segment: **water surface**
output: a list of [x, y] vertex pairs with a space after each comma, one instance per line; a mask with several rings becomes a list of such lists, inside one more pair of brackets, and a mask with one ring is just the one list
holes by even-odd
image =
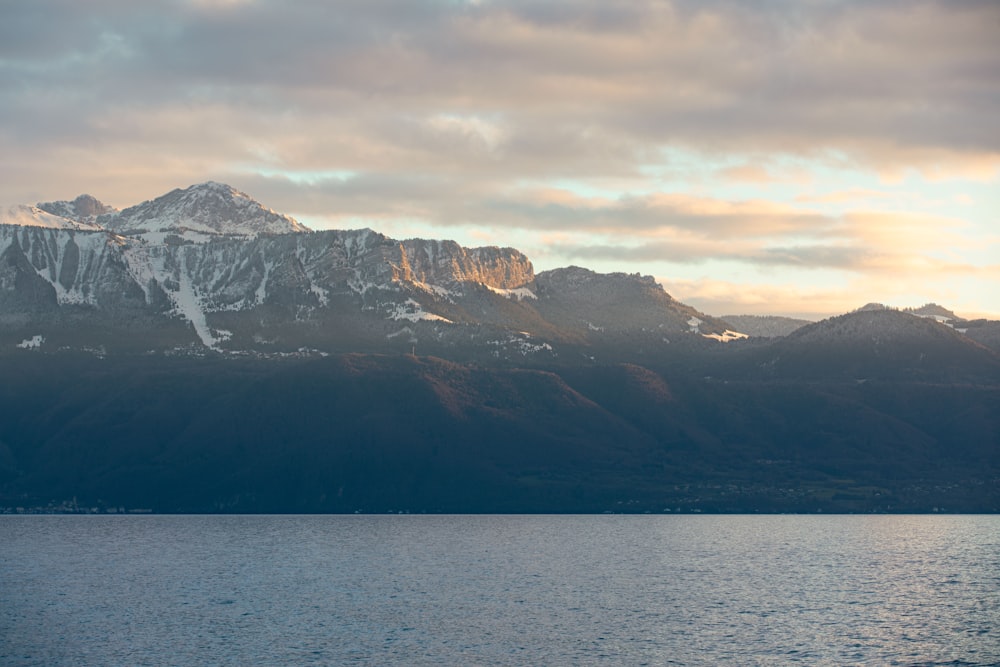
[[0, 516], [0, 664], [7, 665], [765, 665], [1000, 665], [1000, 516], [680, 516]]

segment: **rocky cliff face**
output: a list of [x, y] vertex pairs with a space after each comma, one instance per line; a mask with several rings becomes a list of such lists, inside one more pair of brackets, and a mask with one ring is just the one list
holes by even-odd
[[37, 336], [59, 336], [63, 346], [106, 347], [108, 330], [122, 343], [127, 335], [134, 346], [155, 340], [150, 349], [195, 346], [234, 351], [276, 351], [306, 348], [337, 351], [352, 349], [401, 351], [420, 344], [423, 351], [446, 355], [463, 348], [465, 355], [499, 358], [557, 354], [554, 343], [630, 345], [633, 334], [668, 342], [680, 335], [701, 338], [726, 326], [672, 299], [651, 278], [621, 274], [601, 275], [579, 268], [535, 275], [530, 260], [517, 250], [497, 247], [465, 248], [451, 241], [395, 240], [370, 230], [334, 231], [245, 236], [217, 235], [197, 244], [179, 237], [51, 229], [0, 225], [0, 302], [4, 309], [0, 340], [14, 346]]
[[526, 256], [512, 248], [485, 247], [466, 249], [452, 241], [412, 239], [398, 243], [398, 254], [387, 260], [396, 262], [399, 269], [397, 279], [442, 285], [466, 282], [479, 283], [500, 289], [513, 289], [522, 287], [534, 279], [533, 267]]
[[602, 274], [574, 267], [535, 275], [530, 259], [514, 248], [466, 248], [452, 241], [413, 239], [398, 241], [367, 229], [311, 232], [290, 217], [276, 213], [229, 186], [205, 182], [117, 212], [90, 196], [44, 204], [34, 217], [55, 222], [47, 227], [0, 224], [0, 347], [38, 340], [59, 340], [62, 347], [114, 348], [116, 343], [132, 349], [206, 348], [235, 352], [280, 352], [304, 348], [333, 351], [403, 351], [420, 346], [425, 353], [506, 359], [559, 354], [554, 345], [616, 345], [626, 350], [637, 348], [639, 338], [654, 338], [659, 345], [683, 335], [694, 339], [721, 334], [727, 325], [674, 300], [649, 276]]
[[593, 334], [629, 331], [670, 334], [685, 332], [700, 334], [721, 334], [729, 327], [727, 323], [699, 312], [693, 308], [675, 300], [650, 276], [620, 273], [602, 274], [580, 267], [569, 267], [540, 273], [536, 279], [540, 307], [549, 318], [564, 327]]
[[[495, 248], [466, 249], [453, 242], [415, 240], [400, 242], [368, 230], [263, 235], [246, 238], [227, 237], [204, 243], [153, 242], [140, 236], [125, 236], [109, 232], [86, 232], [6, 225], [0, 227], [0, 299], [7, 324], [56, 326], [59, 313], [72, 307], [79, 318], [87, 314], [110, 325], [131, 326], [120, 318], [163, 317], [185, 321], [202, 344], [220, 348], [234, 333], [231, 328], [242, 330], [244, 342], [253, 339], [262, 313], [285, 326], [308, 328], [306, 324], [339, 320], [331, 328], [365, 319], [393, 323], [399, 320], [451, 322], [451, 318], [433, 313], [443, 308], [459, 319], [471, 319], [456, 303], [479, 286], [495, 299], [506, 300], [498, 292], [522, 285], [534, 277], [530, 261], [516, 250]], [[375, 333], [384, 342], [385, 333]]]
[[123, 300], [141, 298], [142, 292], [136, 285], [123, 252], [124, 239], [102, 232], [79, 232], [30, 227], [9, 227], [0, 227], [0, 266], [4, 266], [8, 273], [19, 272], [24, 274], [22, 280], [36, 284], [38, 291], [49, 293], [40, 301], [57, 305], [86, 305], [107, 308]]

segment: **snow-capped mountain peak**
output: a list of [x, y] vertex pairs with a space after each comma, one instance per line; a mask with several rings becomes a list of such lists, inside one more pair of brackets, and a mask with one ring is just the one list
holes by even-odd
[[311, 231], [306, 227], [289, 216], [267, 208], [246, 194], [228, 185], [211, 181], [180, 189], [176, 189], [155, 199], [127, 208], [116, 214], [100, 217], [99, 222], [109, 229], [126, 234], [149, 232], [183, 232], [188, 230], [213, 235], [255, 236], [261, 234], [275, 234]]
[[0, 208], [0, 224], [59, 229], [97, 231], [101, 228], [92, 222], [80, 221], [49, 212], [38, 207], [25, 205], [16, 205], [5, 208]]
[[82, 194], [72, 201], [63, 200], [38, 203], [37, 208], [54, 215], [74, 221], [91, 225], [95, 224], [98, 216], [116, 213], [118, 209], [105, 204], [89, 194]]

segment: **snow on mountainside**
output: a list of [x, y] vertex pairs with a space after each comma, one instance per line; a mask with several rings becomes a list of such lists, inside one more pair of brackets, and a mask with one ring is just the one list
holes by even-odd
[[960, 321], [963, 320], [952, 311], [947, 309], [940, 305], [933, 303], [928, 303], [918, 308], [906, 308], [905, 311], [922, 317], [927, 317], [944, 321]]
[[853, 312], [894, 311], [898, 311], [925, 319], [929, 319], [953, 328], [965, 334], [970, 322], [942, 306], [934, 303], [929, 303], [917, 308], [910, 307], [899, 309], [877, 303], [870, 303]]
[[118, 212], [115, 208], [105, 204], [90, 195], [82, 194], [72, 201], [64, 200], [38, 203], [37, 208], [57, 216], [89, 225], [95, 225], [98, 215], [111, 214]]
[[313, 232], [289, 217], [272, 211], [228, 185], [210, 182], [178, 190], [118, 212], [90, 196], [0, 210], [0, 345], [15, 345], [42, 335], [43, 346], [98, 344], [109, 334], [131, 349], [172, 349], [191, 345], [231, 351], [318, 350], [411, 350], [418, 342], [425, 353], [450, 354], [451, 349], [486, 350], [494, 357], [573, 351], [593, 359], [597, 347], [608, 355], [653, 354], [662, 349], [755, 337], [785, 336], [791, 349], [800, 344], [870, 346], [882, 356], [893, 341], [922, 346], [929, 335], [966, 333], [996, 348], [993, 323], [965, 321], [935, 303], [902, 311], [871, 303], [848, 317], [805, 326], [788, 318], [714, 318], [672, 298], [651, 276], [620, 273], [602, 274], [576, 266], [535, 273], [530, 260], [514, 248], [466, 248], [452, 241], [417, 239], [395, 240], [368, 229]]
[[[8, 313], [16, 310], [9, 296], [30, 296], [34, 310], [73, 305], [99, 306], [110, 311], [119, 310], [123, 303], [132, 300], [137, 308], [144, 293], [123, 270], [124, 264], [121, 252], [124, 239], [104, 232], [63, 230], [32, 227], [0, 226], [0, 303], [6, 306]], [[3, 294], [5, 286], [12, 294]]]
[[631, 351], [640, 339], [656, 346], [726, 338], [726, 325], [672, 299], [652, 278], [625, 274], [599, 274], [579, 268], [536, 275], [528, 258], [513, 248], [465, 248], [451, 241], [394, 240], [369, 229], [251, 236], [218, 235], [206, 243], [152, 242], [146, 234], [130, 235], [10, 226], [0, 227], [0, 343], [17, 345], [41, 335], [46, 349], [112, 347], [137, 351], [206, 348], [235, 352], [340, 351], [403, 351], [418, 345], [426, 353], [500, 359], [559, 355], [557, 346], [608, 345]]
[[167, 320], [186, 322], [196, 340], [206, 347], [231, 349], [245, 349], [278, 343], [296, 348], [295, 340], [314, 339], [328, 343], [348, 334], [354, 340], [373, 340], [384, 346], [398, 330], [397, 320], [483, 324], [508, 317], [535, 276], [528, 258], [511, 248], [464, 248], [451, 241], [397, 241], [366, 229], [252, 236], [216, 235], [211, 243], [152, 242], [149, 234], [120, 235], [105, 231], [87, 232], [0, 225], [0, 312], [8, 323], [56, 326], [66, 316], [119, 330], [154, 326]]
[[0, 210], [0, 225], [17, 225], [31, 227], [40, 227], [54, 229], [85, 230], [100, 230], [99, 226], [90, 222], [82, 222], [51, 213], [38, 207], [23, 205], [16, 205]]
[[913, 314], [889, 308], [876, 309], [872, 308], [863, 308], [848, 314], [826, 319], [803, 327], [792, 333], [788, 338], [798, 341], [847, 341], [853, 344], [870, 344], [874, 346], [895, 343], [905, 340], [918, 340], [929, 336], [938, 340], [952, 340], [955, 335], [946, 327], [938, 327], [934, 322]]
[[251, 236], [262, 234], [278, 234], [311, 231], [291, 217], [266, 208], [246, 194], [227, 185], [214, 182], [207, 182], [182, 189], [176, 189], [159, 197], [114, 213], [99, 216], [97, 222], [107, 229], [123, 234], [133, 234], [145, 232], [179, 232], [192, 231], [212, 235], [228, 235]]

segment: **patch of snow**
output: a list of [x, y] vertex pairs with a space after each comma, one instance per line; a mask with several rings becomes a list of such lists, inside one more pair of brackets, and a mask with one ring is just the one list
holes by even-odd
[[[36, 274], [50, 284], [55, 291], [58, 304], [95, 304], [96, 296], [85, 281], [81, 280], [81, 274], [100, 271], [100, 267], [107, 261], [107, 245], [117, 244], [116, 237], [103, 233], [66, 233], [59, 231], [53, 231], [48, 233], [42, 232], [46, 238], [31, 236], [27, 246], [22, 242], [24, 252], [29, 257]], [[68, 248], [71, 243], [75, 244], [79, 252], [80, 260], [75, 273], [69, 281], [70, 287], [65, 287], [60, 279], [63, 275], [63, 267]], [[35, 265], [35, 261], [41, 263], [41, 267]]]
[[266, 291], [271, 272], [274, 266], [274, 262], [265, 259], [264, 264], [264, 274], [255, 292], [256, 305], [260, 305], [263, 304], [267, 293]]
[[314, 283], [310, 276], [310, 291], [317, 296], [321, 306], [326, 307], [329, 305], [329, 290], [326, 289]]
[[459, 295], [453, 291], [438, 285], [435, 285], [419, 281], [413, 281], [413, 284], [417, 287], [425, 291], [443, 299], [451, 303], [454, 303], [454, 298]]
[[[207, 243], [218, 239], [220, 235], [217, 233], [210, 233], [188, 228], [181, 229], [143, 232], [135, 235], [129, 235], [133, 238], [140, 238], [148, 243], [152, 245], [168, 245], [167, 240], [168, 238], [172, 240], [179, 238], [185, 241], [197, 244]], [[253, 236], [248, 234], [239, 236], [242, 238], [249, 238]]]
[[202, 300], [199, 296], [187, 270], [185, 253], [180, 252], [174, 257], [178, 263], [176, 269], [168, 268], [167, 264], [170, 254], [162, 247], [133, 247], [126, 253], [130, 266], [130, 272], [143, 287], [151, 280], [155, 280], [163, 289], [173, 306], [173, 313], [187, 319], [193, 326], [197, 335], [205, 346], [215, 349], [219, 341], [208, 326]]
[[389, 319], [398, 320], [407, 320], [413, 322], [421, 320], [430, 321], [439, 321], [447, 323], [452, 323], [449, 319], [424, 311], [420, 304], [413, 299], [407, 299], [404, 303], [396, 305], [394, 309], [389, 314]]
[[700, 334], [704, 337], [714, 339], [721, 342], [729, 342], [735, 340], [750, 338], [747, 334], [732, 331], [727, 329], [723, 334], [717, 334], [713, 333], [709, 334]]
[[499, 295], [504, 296], [509, 299], [515, 299], [519, 301], [526, 299], [536, 300], [538, 296], [529, 289], [525, 287], [510, 289], [498, 288], [482, 283], [484, 287]]
[[405, 326], [395, 333], [387, 334], [386, 338], [391, 340], [392, 339], [404, 335], [410, 336], [409, 340], [412, 342], [417, 342], [413, 331], [409, 326]]
[[700, 325], [704, 322], [697, 317], [693, 316], [687, 321], [688, 327], [689, 325], [691, 333], [700, 333]]
[[366, 247], [369, 236], [372, 234], [372, 230], [365, 228], [364, 229], [351, 231], [344, 236], [344, 243], [345, 253], [348, 259], [352, 259]]
[[355, 278], [352, 280], [348, 280], [348, 285], [351, 289], [353, 291], [362, 296], [366, 294], [369, 289], [384, 287], [370, 281], [365, 281], [361, 279], [360, 270], [355, 270]]
[[34, 206], [16, 205], [0, 210], [0, 224], [74, 230], [91, 231], [101, 231], [101, 227], [92, 223], [80, 222], [46, 212]]
[[[547, 343], [536, 344], [526, 339], [515, 336], [510, 336], [504, 340], [495, 340], [487, 341], [486, 344], [506, 349], [512, 349], [523, 356], [544, 351], [553, 352], [552, 346]], [[492, 355], [499, 358], [499, 349]], [[527, 333], [522, 335], [528, 336]]]
[[141, 241], [122, 248], [122, 253], [125, 260], [128, 273], [143, 291], [146, 304], [150, 303], [149, 287], [155, 276], [147, 245]]
[[206, 316], [200, 299], [185, 266], [185, 262], [182, 259], [178, 277], [179, 289], [171, 295], [177, 312], [182, 315], [191, 322], [197, 334], [205, 346], [214, 349], [219, 341], [215, 338], [207, 324]]
[[23, 340], [19, 345], [15, 346], [22, 349], [37, 349], [41, 346], [45, 339], [42, 335], [36, 335], [31, 338]]
[[906, 313], [925, 319], [931, 319], [939, 323], [944, 324], [953, 328], [952, 318], [938, 314], [928, 314], [910, 311]]
[[588, 323], [587, 321], [588, 330], [598, 332], [604, 332], [606, 328], [597, 326], [588, 321]]

